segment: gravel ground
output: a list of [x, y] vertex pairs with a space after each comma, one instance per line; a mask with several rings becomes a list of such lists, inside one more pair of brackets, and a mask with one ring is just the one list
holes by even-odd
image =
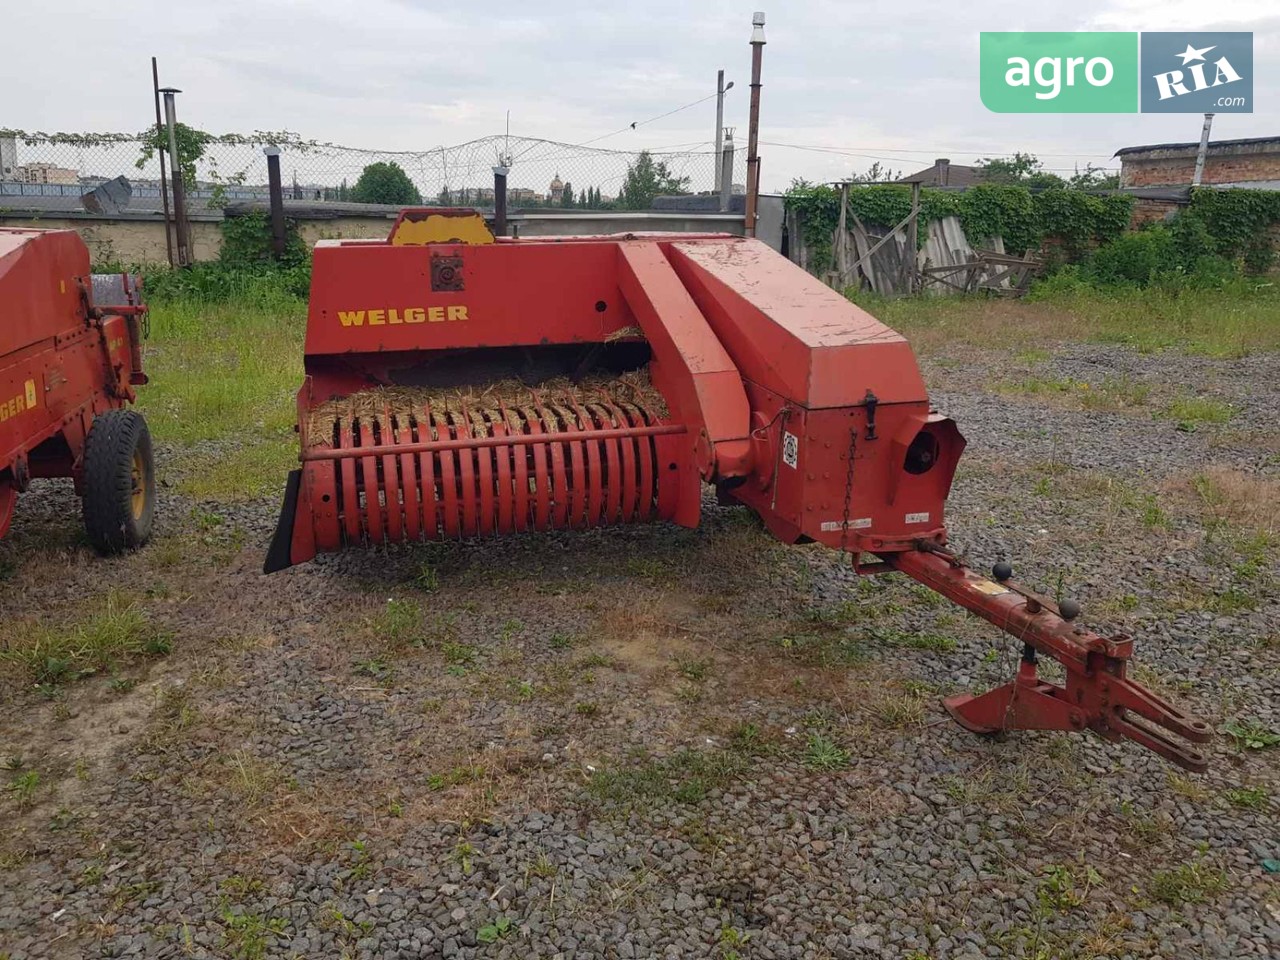
[[[11, 538], [0, 545], [4, 621], [12, 633], [81, 622], [117, 587], [174, 643], [171, 655], [121, 661], [108, 673], [41, 693], [1, 687], [0, 758], [13, 758], [0, 808], [0, 957], [713, 957], [717, 958], [1266, 957], [1280, 956], [1279, 748], [1249, 750], [1220, 734], [1209, 774], [1188, 777], [1135, 746], [1049, 733], [978, 739], [945, 718], [938, 696], [1008, 680], [1017, 650], [991, 628], [898, 578], [859, 580], [831, 551], [775, 545], [744, 512], [707, 504], [699, 531], [654, 527], [346, 554], [267, 578], [258, 574], [277, 503], [196, 504], [166, 494], [157, 541], [137, 555], [104, 562], [80, 543], [77, 502], [65, 484], [48, 482], [21, 499]], [[957, 418], [970, 443], [949, 507], [952, 538], [980, 565], [1008, 556], [1024, 581], [1080, 598], [1090, 624], [1137, 635], [1138, 677], [1222, 727], [1243, 720], [1280, 732], [1280, 576], [1273, 555], [1280, 474], [1280, 359], [1272, 355], [1225, 361], [1072, 345], [1043, 358], [971, 353], [925, 364], [938, 406]], [[1188, 392], [1217, 398], [1234, 413], [1226, 424], [1184, 422], [1164, 411]]]

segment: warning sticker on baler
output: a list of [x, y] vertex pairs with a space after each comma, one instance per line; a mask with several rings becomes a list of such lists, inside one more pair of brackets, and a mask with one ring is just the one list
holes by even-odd
[[782, 459], [784, 464], [793, 469], [797, 468], [798, 460], [798, 437], [788, 432], [784, 431], [782, 441]]
[[906, 513], [903, 521], [908, 524], [919, 523], [927, 523], [930, 519], [930, 513], [926, 512], [919, 512], [915, 513]]
[[[868, 517], [852, 519], [847, 522], [847, 529], [863, 529], [870, 528], [872, 524], [872, 519]], [[839, 531], [842, 527], [842, 521], [823, 521], [820, 528], [823, 532], [832, 532]]]
[[977, 579], [969, 582], [969, 586], [977, 591], [990, 596], [999, 596], [1010, 592], [1008, 589], [992, 581], [984, 579]]

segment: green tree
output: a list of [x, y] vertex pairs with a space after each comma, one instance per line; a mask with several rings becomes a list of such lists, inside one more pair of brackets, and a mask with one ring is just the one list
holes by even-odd
[[1066, 185], [1066, 181], [1061, 177], [1044, 169], [1040, 160], [1034, 155], [1016, 152], [1012, 157], [998, 158], [984, 158], [977, 163], [987, 183], [1045, 188], [1062, 187]]
[[631, 210], [642, 210], [651, 208], [654, 198], [660, 195], [685, 194], [691, 178], [675, 176], [663, 161], [655, 161], [649, 151], [641, 151], [629, 166], [618, 199], [619, 208]]
[[[175, 138], [178, 155], [178, 167], [185, 185], [190, 189], [195, 186], [197, 175], [197, 163], [203, 156], [208, 145], [216, 139], [213, 135], [179, 122], [175, 124]], [[136, 162], [136, 168], [141, 169], [155, 157], [157, 150], [164, 149], [167, 153], [169, 144], [167, 129], [160, 127], [151, 127], [142, 137], [141, 156]]]
[[404, 206], [418, 204], [422, 202], [420, 193], [403, 169], [396, 162], [376, 162], [366, 166], [351, 191], [351, 198], [354, 202], [387, 204]]
[[575, 197], [571, 182], [565, 181], [561, 201], [561, 207], [571, 208], [575, 206]]
[[1106, 168], [1096, 166], [1088, 163], [1083, 171], [1077, 166], [1074, 175], [1068, 179], [1067, 185], [1073, 189], [1092, 190], [1119, 189], [1119, 173], [1107, 172]]

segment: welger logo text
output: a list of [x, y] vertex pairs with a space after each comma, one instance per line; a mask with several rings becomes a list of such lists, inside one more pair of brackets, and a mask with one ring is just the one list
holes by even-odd
[[395, 308], [349, 311], [338, 311], [338, 317], [342, 327], [355, 327], [464, 321], [468, 320], [468, 307], [464, 305]]
[[980, 37], [980, 94], [984, 104], [994, 112], [1019, 113], [1039, 112], [1068, 113], [1180, 112], [1193, 113], [1252, 112], [1252, 32], [1164, 33], [1102, 32], [1048, 33], [982, 33]]
[[28, 410], [36, 407], [38, 403], [38, 397], [35, 380], [26, 380], [23, 392], [0, 402], [0, 422], [6, 421]]

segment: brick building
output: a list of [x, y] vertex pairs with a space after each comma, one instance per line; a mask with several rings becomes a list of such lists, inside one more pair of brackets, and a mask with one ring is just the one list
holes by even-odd
[[[1226, 185], [1280, 190], [1280, 136], [1273, 137], [1209, 141], [1202, 184]], [[1121, 187], [1189, 186], [1192, 181], [1199, 142], [1124, 147], [1115, 154], [1121, 161]]]

